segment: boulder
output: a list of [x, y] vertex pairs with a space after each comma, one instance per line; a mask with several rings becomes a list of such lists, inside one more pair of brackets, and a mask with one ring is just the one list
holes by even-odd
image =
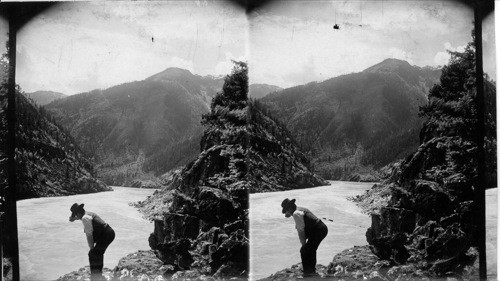
[[194, 260], [188, 250], [191, 248], [191, 242], [187, 239], [179, 239], [179, 240], [158, 244], [157, 247], [156, 253], [159, 259], [163, 261], [163, 263], [177, 266], [179, 269], [184, 270], [189, 269]]
[[471, 183], [464, 174], [460, 173], [456, 173], [444, 179], [443, 180], [443, 187], [451, 193], [455, 197], [457, 201], [464, 201], [474, 197], [474, 191]]
[[414, 231], [416, 219], [414, 211], [409, 210], [400, 208], [386, 207], [382, 207], [380, 213], [381, 214], [371, 214], [372, 222], [369, 232], [371, 232], [367, 236], [367, 240], [371, 240], [376, 237], [379, 237], [387, 235], [391, 235], [400, 232], [410, 233]]
[[335, 255], [332, 261], [327, 267], [327, 271], [328, 275], [333, 275], [339, 277], [347, 277], [352, 278], [353, 274], [359, 274], [359, 270], [364, 276], [368, 276], [374, 271], [385, 267], [389, 264], [378, 262], [379, 261], [378, 257], [374, 255], [368, 246], [357, 246], [345, 250]]
[[231, 268], [241, 273], [246, 271], [248, 267], [249, 253], [249, 243], [248, 239], [245, 235], [243, 229], [239, 229], [231, 234], [232, 235], [224, 239], [216, 249], [216, 250], [210, 253], [210, 264], [212, 268], [219, 268], [221, 265], [231, 261]]
[[[125, 275], [130, 276], [130, 272], [134, 272], [138, 275], [143, 274], [154, 275], [156, 276], [165, 274], [165, 268], [162, 268], [163, 264], [161, 260], [157, 258], [153, 250], [143, 251], [141, 250], [137, 252], [130, 254], [120, 259], [117, 266], [114, 269], [115, 277], [119, 271], [120, 275]], [[126, 271], [129, 274], [125, 274]]]
[[460, 228], [458, 222], [446, 228], [446, 230], [438, 235], [426, 249], [427, 259], [431, 259], [440, 258], [447, 259], [451, 257], [461, 256], [465, 254], [470, 247], [472, 241], [468, 240], [465, 234]]
[[188, 215], [175, 213], [165, 213], [162, 219], [158, 219], [154, 220], [154, 232], [150, 236], [149, 240], [151, 249], [157, 249], [156, 245], [174, 240], [180, 238], [187, 238], [194, 239], [198, 236], [199, 230], [199, 218]]
[[203, 186], [199, 188], [199, 192], [195, 197], [197, 204], [197, 216], [202, 219], [206, 221], [211, 222], [215, 225], [219, 225], [236, 220], [238, 213], [239, 206], [232, 199], [227, 193], [220, 189], [209, 187]]
[[450, 196], [438, 183], [430, 181], [424, 180], [414, 180], [410, 188], [413, 200], [413, 204], [412, 209], [416, 212], [424, 216], [435, 220], [445, 215], [449, 215], [454, 209], [451, 201]]
[[392, 267], [387, 271], [387, 275], [390, 279], [395, 280], [409, 280], [410, 277], [414, 276], [416, 271], [417, 271], [416, 267], [413, 265], [399, 265], [401, 266], [396, 266]]

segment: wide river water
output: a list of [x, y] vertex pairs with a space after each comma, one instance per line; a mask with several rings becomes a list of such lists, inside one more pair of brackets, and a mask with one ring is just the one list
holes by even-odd
[[[281, 203], [284, 198], [297, 199], [296, 204], [310, 209], [317, 217], [333, 219], [333, 222], [323, 220], [328, 227], [329, 233], [320, 245], [317, 252], [317, 260], [318, 264], [328, 265], [336, 254], [345, 249], [358, 245], [367, 245], [365, 234], [371, 223], [369, 216], [361, 213], [359, 208], [353, 203], [347, 200], [348, 197], [364, 193], [364, 191], [372, 187], [374, 183], [362, 183], [334, 181], [331, 185], [313, 188], [278, 192], [250, 194], [250, 209], [251, 279], [256, 280], [266, 277], [278, 271], [300, 262], [300, 245], [293, 218], [285, 218], [281, 211]], [[497, 189], [486, 191], [487, 243], [488, 276], [496, 276], [497, 268]]]
[[143, 218], [136, 208], [129, 206], [129, 203], [143, 200], [155, 191], [151, 189], [143, 189], [119, 187], [113, 187], [114, 191], [71, 196], [30, 199], [17, 202], [19, 247], [20, 257], [20, 274], [21, 280], [54, 280], [63, 275], [88, 265], [88, 246], [81, 221], [69, 222], [70, 208], [73, 203], [84, 203], [87, 211], [95, 212], [115, 230], [116, 237], [105, 253], [104, 266], [112, 269], [117, 265], [120, 258], [139, 250], [149, 250], [148, 237], [153, 231], [153, 224]]

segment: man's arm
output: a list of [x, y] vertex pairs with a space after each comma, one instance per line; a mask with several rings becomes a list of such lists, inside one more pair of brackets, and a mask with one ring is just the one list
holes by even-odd
[[83, 217], [82, 218], [82, 222], [84, 226], [84, 232], [86, 235], [88, 244], [90, 249], [92, 250], [94, 247], [93, 233], [92, 218], [89, 216], [85, 216]]
[[296, 227], [301, 245], [304, 245], [306, 242], [305, 232], [305, 228], [304, 213], [300, 211], [296, 211], [295, 213], [294, 211], [293, 217], [295, 221]]
[[90, 233], [86, 233], [87, 241], [90, 249], [92, 250], [94, 248], [94, 244], [93, 235], [92, 233], [88, 234]]
[[305, 245], [306, 241], [305, 235], [305, 231], [303, 229], [301, 230], [297, 229], [298, 234], [301, 245]]

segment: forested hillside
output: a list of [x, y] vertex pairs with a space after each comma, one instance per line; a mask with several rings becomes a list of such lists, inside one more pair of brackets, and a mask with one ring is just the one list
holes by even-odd
[[53, 102], [46, 107], [64, 127], [68, 130], [85, 152], [95, 158], [98, 172], [97, 177], [109, 184], [120, 185], [130, 185], [138, 180], [152, 180], [171, 169], [184, 165], [196, 157], [202, 132], [200, 120], [202, 114], [208, 112], [210, 100], [222, 86], [223, 80], [219, 78], [195, 75], [186, 70], [175, 68], [169, 68], [142, 81], [127, 83], [102, 90], [97, 90], [72, 96]]
[[[272, 93], [261, 100], [271, 113], [284, 123], [296, 138], [301, 146], [312, 156], [315, 171], [327, 179], [363, 180], [362, 174], [370, 174], [375, 170], [398, 159], [403, 158], [416, 149], [422, 122], [418, 116], [418, 108], [427, 102], [427, 92], [439, 80], [440, 70], [413, 66], [404, 61], [393, 59], [388, 59], [359, 73], [347, 74], [318, 83], [314, 82]], [[377, 178], [369, 177], [365, 180], [373, 180]]]
[[105, 184], [95, 178], [95, 170], [92, 160], [86, 156], [66, 130], [56, 123], [52, 117], [42, 107], [38, 107], [30, 102], [26, 97], [18, 92], [16, 96], [16, 153], [17, 199], [23, 199], [35, 197], [41, 197], [67, 195], [96, 192], [110, 190]]

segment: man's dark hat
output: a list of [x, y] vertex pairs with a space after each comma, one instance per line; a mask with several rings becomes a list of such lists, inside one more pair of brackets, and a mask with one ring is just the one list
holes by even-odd
[[71, 206], [70, 211], [72, 212], [71, 216], [73, 217], [76, 216], [76, 213], [82, 211], [84, 206], [83, 202], [82, 204], [80, 204], [75, 203]]
[[285, 199], [284, 199], [282, 203], [281, 204], [281, 205], [283, 209], [282, 208], [282, 213], [285, 213], [287, 209], [288, 209], [293, 206], [295, 206], [295, 202], [296, 200], [294, 199], [290, 200], [287, 198]]

